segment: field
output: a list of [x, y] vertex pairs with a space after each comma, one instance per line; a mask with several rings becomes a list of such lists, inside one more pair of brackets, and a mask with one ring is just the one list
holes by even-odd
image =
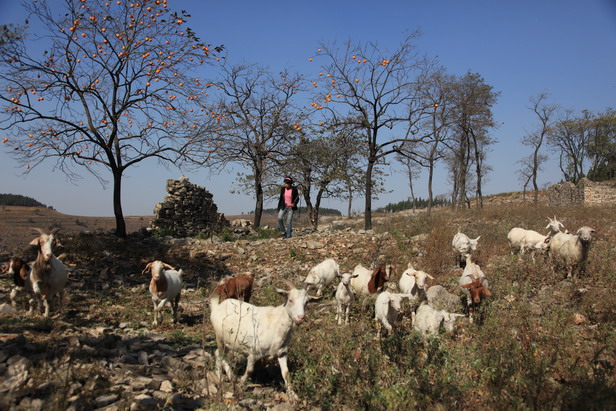
[[[218, 239], [163, 239], [136, 233], [121, 241], [106, 232], [114, 223], [95, 231], [94, 221], [78, 218], [80, 223], [69, 229], [70, 215], [62, 223], [64, 261], [70, 271], [65, 310], [46, 321], [40, 315], [29, 316], [0, 304], [0, 408], [5, 409], [129, 409], [242, 409], [360, 409], [613, 409], [616, 402], [616, 293], [615, 206], [560, 210], [526, 203], [488, 205], [482, 210], [438, 210], [429, 217], [426, 213], [376, 216], [373, 231], [364, 232], [361, 220], [335, 220], [315, 234], [300, 229], [292, 240], [278, 239], [274, 231], [262, 230], [236, 242], [224, 234]], [[372, 299], [358, 300], [352, 305], [350, 326], [336, 325], [332, 287], [321, 301], [307, 306], [308, 321], [295, 329], [288, 359], [292, 382], [300, 400], [294, 401], [286, 395], [276, 362], [261, 362], [247, 384], [215, 378], [213, 361], [214, 343], [207, 299], [217, 279], [230, 273], [255, 272], [256, 282], [252, 302], [258, 305], [279, 305], [285, 300], [273, 290], [286, 278], [299, 286], [310, 268], [326, 258], [334, 258], [347, 273], [357, 264], [392, 263], [397, 267], [394, 285], [408, 262], [436, 277], [430, 284], [440, 284], [458, 295], [457, 279], [462, 271], [454, 265], [450, 240], [459, 229], [473, 237], [480, 235], [478, 261], [489, 279], [494, 296], [482, 305], [480, 321], [459, 320], [453, 335], [442, 335], [425, 343], [411, 330], [409, 310], [391, 334], [377, 341]], [[509, 228], [520, 226], [543, 232], [548, 218], [556, 215], [571, 232], [584, 225], [597, 229], [585, 272], [570, 280], [543, 260], [510, 255], [506, 239]], [[168, 310], [162, 325], [152, 328], [152, 304], [147, 290], [148, 276], [141, 273], [146, 263], [157, 258], [184, 270], [185, 287], [180, 305], [179, 324], [172, 324]], [[24, 227], [61, 224], [41, 210], [42, 217], [32, 214]], [[0, 278], [0, 303], [7, 303], [11, 280]], [[10, 229], [1, 241], [13, 245]], [[244, 371], [241, 358], [235, 366], [237, 375]], [[136, 218], [136, 230], [148, 218]], [[52, 218], [42, 223], [37, 217]], [[2, 217], [2, 229], [9, 223]]]

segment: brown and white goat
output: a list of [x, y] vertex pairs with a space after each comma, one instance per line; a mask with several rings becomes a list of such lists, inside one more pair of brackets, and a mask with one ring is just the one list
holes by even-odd
[[239, 274], [234, 277], [224, 279], [220, 281], [215, 289], [215, 291], [220, 297], [219, 301], [221, 302], [228, 298], [232, 298], [248, 302], [250, 301], [255, 275], [256, 274], [253, 273], [249, 274]]
[[467, 306], [470, 322], [473, 321], [472, 315], [482, 300], [483, 296], [493, 296], [489, 288], [488, 280], [478, 264], [473, 261], [471, 256], [467, 253], [466, 260], [466, 266], [462, 275], [459, 280], [460, 287], [465, 291], [467, 298]]
[[59, 295], [59, 303], [60, 311], [62, 310], [64, 290], [68, 277], [67, 271], [63, 263], [54, 256], [53, 249], [60, 244], [56, 235], [59, 229], [55, 228], [48, 234], [40, 228], [32, 228], [40, 234], [40, 235], [31, 241], [30, 245], [37, 247], [38, 251], [37, 257], [32, 266], [30, 274], [30, 279], [37, 303], [42, 303], [44, 307], [44, 316], [48, 318], [50, 308], [55, 295]]
[[[9, 295], [12, 307], [17, 307], [16, 301], [19, 295], [24, 294], [28, 294], [32, 295], [32, 288], [29, 276], [31, 268], [25, 261], [18, 257], [10, 257], [7, 264], [2, 270], [2, 274], [7, 274], [12, 277], [14, 286]], [[29, 301], [29, 307], [31, 313], [32, 312], [34, 300], [30, 298]]]
[[383, 288], [385, 282], [389, 280], [394, 271], [393, 265], [379, 265], [373, 270], [368, 269], [359, 264], [354, 268], [353, 275], [357, 274], [357, 277], [351, 280], [351, 287], [357, 295], [364, 295], [375, 294]]
[[147, 264], [142, 273], [151, 272], [152, 278], [149, 285], [149, 290], [151, 294], [154, 308], [154, 318], [153, 325], [156, 326], [162, 322], [162, 310], [167, 302], [171, 304], [173, 315], [173, 322], [177, 323], [177, 313], [183, 284], [182, 279], [182, 270], [177, 271], [170, 265], [157, 260]]

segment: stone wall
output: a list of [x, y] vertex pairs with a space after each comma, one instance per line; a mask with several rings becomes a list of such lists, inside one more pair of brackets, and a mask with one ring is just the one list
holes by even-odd
[[217, 207], [213, 200], [213, 195], [204, 188], [189, 182], [188, 178], [182, 177], [178, 180], [167, 180], [166, 189], [168, 193], [165, 197], [163, 202], [157, 204], [154, 210], [155, 217], [152, 223], [152, 228], [169, 231], [178, 237], [190, 237], [201, 233], [208, 236], [219, 232], [230, 225], [223, 214], [217, 212]]
[[563, 183], [554, 185], [548, 188], [549, 205], [559, 207], [580, 206], [606, 204], [616, 204], [616, 181], [593, 182], [586, 178], [582, 178], [577, 185], [570, 182]]

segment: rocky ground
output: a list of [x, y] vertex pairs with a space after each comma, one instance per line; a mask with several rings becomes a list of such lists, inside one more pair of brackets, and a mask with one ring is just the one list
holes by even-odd
[[[249, 397], [236, 402], [233, 385], [221, 388], [214, 374], [212, 356], [215, 345], [209, 325], [207, 298], [214, 282], [224, 275], [253, 271], [257, 273], [256, 290], [280, 284], [279, 279], [291, 279], [299, 286], [311, 266], [325, 258], [336, 258], [343, 268], [350, 271], [360, 260], [367, 264], [384, 254], [386, 236], [346, 226], [347, 221], [321, 228], [319, 232], [306, 229], [295, 230], [295, 238], [287, 240], [277, 238], [224, 242], [216, 238], [208, 240], [143, 237], [135, 233], [125, 242], [108, 235], [84, 234], [64, 239], [63, 259], [70, 272], [65, 301], [66, 309], [45, 320], [39, 314], [25, 315], [25, 306], [14, 310], [8, 303], [10, 279], [2, 278], [0, 296], [0, 377], [1, 407], [5, 409], [94, 408], [138, 410], [158, 408], [189, 409], [207, 407], [213, 400], [219, 404], [234, 404], [251, 408], [291, 408], [289, 399], [281, 388], [280, 376], [262, 385], [257, 383], [248, 387]], [[185, 285], [180, 306], [179, 324], [170, 324], [169, 312], [165, 312], [165, 322], [155, 329], [151, 325], [151, 301], [147, 289], [148, 277], [140, 272], [149, 259], [157, 258], [183, 269]], [[250, 233], [250, 228], [240, 228], [235, 231]], [[255, 302], [265, 299], [256, 292]], [[257, 374], [256, 379], [271, 379]], [[326, 309], [334, 312], [332, 304]]]
[[[7, 304], [12, 280], [0, 277], [0, 409], [104, 409], [108, 410], [195, 409], [310, 409], [321, 403], [327, 409], [345, 400], [347, 408], [398, 405], [390, 398], [399, 398], [403, 405], [425, 391], [425, 403], [440, 407], [453, 399], [459, 408], [480, 407], [489, 396], [497, 404], [508, 399], [517, 383], [542, 386], [536, 395], [546, 392], [572, 393], [576, 385], [614, 397], [613, 325], [615, 312], [607, 285], [613, 276], [615, 248], [609, 240], [615, 227], [604, 228], [592, 254], [608, 257], [592, 258], [588, 271], [595, 272], [593, 281], [565, 281], [546, 267], [510, 255], [505, 240], [508, 226], [537, 213], [532, 209], [521, 215], [501, 207], [482, 212], [481, 218], [442, 210], [443, 216], [432, 220], [413, 217], [411, 212], [373, 218], [374, 230], [362, 230], [363, 220], [328, 221], [316, 232], [305, 228], [296, 230], [294, 239], [281, 239], [274, 231], [257, 233], [240, 224], [222, 236], [209, 239], [158, 238], [139, 231], [122, 241], [107, 233], [84, 233], [62, 237], [63, 248], [58, 251], [70, 272], [63, 313], [54, 312], [50, 319], [26, 314], [23, 306], [15, 310]], [[455, 268], [450, 250], [451, 238], [461, 226], [473, 236], [482, 234], [480, 259], [496, 296], [491, 307], [494, 317], [483, 326], [464, 325], [455, 338], [446, 338], [413, 359], [418, 342], [410, 330], [410, 318], [404, 317], [401, 332], [376, 343], [370, 302], [355, 305], [352, 312], [352, 327], [336, 327], [332, 288], [322, 302], [308, 307], [309, 320], [294, 334], [289, 366], [294, 379], [298, 381], [300, 400], [287, 397], [276, 363], [261, 364], [247, 385], [217, 379], [213, 372], [214, 339], [209, 320], [208, 296], [217, 280], [226, 275], [253, 272], [256, 276], [252, 302], [258, 305], [278, 305], [284, 301], [273, 289], [287, 278], [299, 286], [310, 268], [326, 258], [335, 258], [343, 272], [350, 272], [357, 263], [393, 262], [397, 267], [396, 281], [410, 260], [438, 278], [434, 281], [454, 292], [461, 269]], [[171, 323], [168, 309], [161, 326], [152, 327], [152, 304], [147, 287], [149, 276], [141, 273], [147, 263], [158, 258], [184, 271], [184, 285], [178, 324]], [[511, 365], [512, 380], [478, 377], [475, 385], [465, 382], [475, 362], [507, 364], [509, 357], [525, 364], [521, 371]], [[557, 363], [549, 363], [549, 378], [542, 375], [545, 353], [560, 352], [563, 339], [568, 337], [581, 352], [575, 365], [582, 375]], [[392, 387], [397, 396], [368, 398], [365, 380], [382, 389]], [[607, 224], [613, 214], [608, 210], [593, 213], [591, 225]], [[438, 362], [434, 352], [455, 356], [472, 356], [464, 361]], [[416, 391], [413, 397], [405, 397], [403, 389], [396, 387], [396, 379]], [[513, 338], [490, 334], [506, 325]], [[531, 224], [544, 226], [545, 216], [538, 216]], [[575, 226], [582, 224], [571, 215], [565, 223]], [[25, 258], [35, 258], [31, 250], [24, 250]], [[342, 395], [346, 386], [352, 395]], [[572, 354], [557, 357], [567, 360]], [[317, 395], [324, 386], [328, 391]], [[488, 396], [486, 386], [494, 391]]]

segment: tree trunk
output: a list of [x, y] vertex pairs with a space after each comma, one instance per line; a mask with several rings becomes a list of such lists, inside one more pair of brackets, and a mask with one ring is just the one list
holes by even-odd
[[121, 202], [122, 173], [123, 171], [114, 169], [113, 172], [113, 203], [114, 213], [116, 221], [116, 229], [115, 236], [122, 238], [126, 238], [127, 236], [125, 220], [124, 220]]
[[427, 212], [430, 216], [433, 203], [433, 180], [434, 166], [434, 162], [431, 158], [429, 161], [429, 165], [428, 170], [429, 170], [428, 183], [428, 201]]
[[263, 210], [263, 189], [260, 181], [255, 183], [256, 200], [254, 221], [253, 224], [255, 228], [260, 226]]
[[364, 229], [368, 230], [372, 229], [371, 212], [371, 206], [372, 184], [372, 174], [375, 161], [372, 155], [368, 162], [368, 165], [366, 173], [365, 198]]
[[317, 230], [319, 221], [319, 214], [321, 199], [322, 201], [322, 196], [325, 190], [324, 189], [320, 189], [317, 194], [317, 198], [316, 199], [314, 208], [312, 212], [311, 219], [312, 224], [314, 229]]
[[353, 196], [352, 191], [353, 190], [349, 189], [349, 198], [347, 212], [347, 217], [350, 219], [352, 216], [352, 206]]
[[412, 204], [412, 208], [414, 214], [416, 211], [416, 205], [413, 187], [413, 181], [410, 171], [409, 173], [409, 183], [411, 198]]
[[537, 177], [539, 164], [538, 157], [538, 153], [540, 146], [540, 144], [538, 144], [535, 149], [533, 155], [533, 159], [532, 180], [534, 192], [534, 203], [537, 204], [538, 202], [538, 190]]
[[257, 159], [254, 165], [254, 187], [256, 199], [255, 202], [255, 214], [253, 224], [255, 228], [260, 227], [263, 211], [264, 198], [263, 189], [263, 172], [262, 163]]

